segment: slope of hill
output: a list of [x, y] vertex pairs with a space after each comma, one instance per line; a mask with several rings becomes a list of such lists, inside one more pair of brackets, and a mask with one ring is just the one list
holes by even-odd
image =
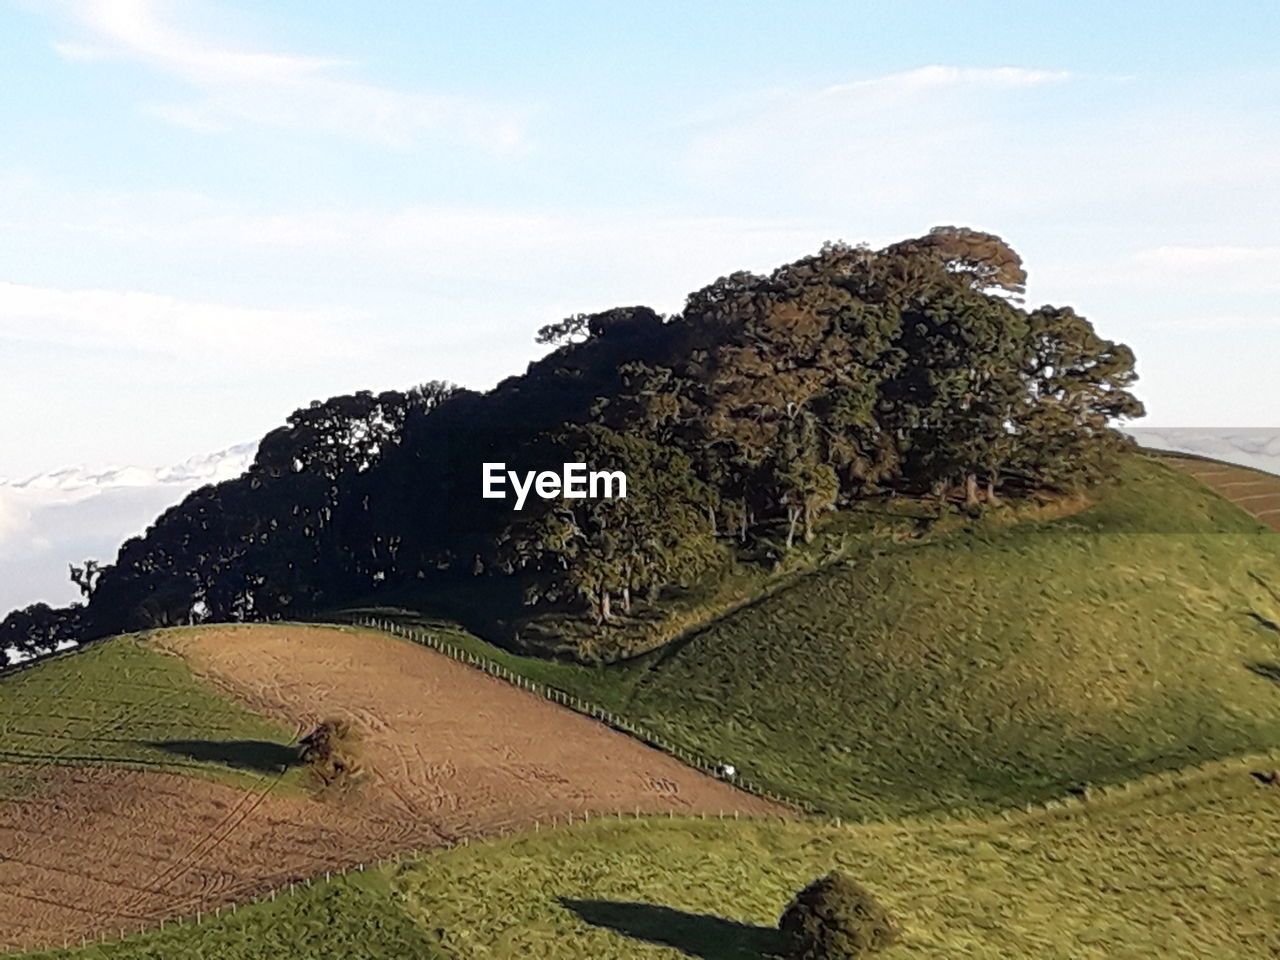
[[1192, 478], [1141, 455], [1128, 458], [1120, 481], [1099, 491], [1096, 505], [1070, 517], [1004, 527], [987, 522], [915, 543], [891, 544], [800, 578], [791, 585], [693, 631], [663, 651], [600, 670], [551, 665], [495, 653], [511, 668], [578, 693], [699, 753], [728, 761], [756, 781], [845, 817], [883, 818], [930, 810], [1007, 806], [1280, 744], [1280, 633], [1280, 537]]
[[[691, 812], [704, 811], [777, 812], [779, 808], [730, 788], [620, 734], [417, 646], [365, 632], [287, 625], [177, 629], [153, 634], [145, 641], [119, 638], [0, 680], [4, 756], [22, 764], [0, 765], [4, 793], [0, 805], [0, 947], [31, 947], [137, 928], [235, 903], [295, 880], [381, 858], [593, 811]], [[295, 734], [331, 715], [352, 721], [360, 735], [365, 782], [352, 796], [325, 803], [289, 786], [299, 774], [283, 772]]]
[[566, 960], [627, 960], [692, 956], [716, 960], [761, 960], [776, 943], [772, 935], [778, 916], [798, 888], [834, 867], [847, 871], [875, 892], [906, 928], [902, 945], [884, 956], [1038, 958], [1072, 960], [1113, 957], [1259, 958], [1280, 947], [1280, 884], [1276, 883], [1274, 849], [1280, 838], [1280, 808], [1274, 787], [1260, 788], [1247, 766], [1231, 763], [1176, 779], [1174, 786], [1136, 790], [1063, 811], [965, 823], [911, 823], [852, 828], [810, 823], [601, 823], [449, 853], [399, 873], [394, 882], [419, 924], [442, 929], [445, 952], [458, 958], [552, 956]]
[[371, 960], [554, 957], [564, 960], [628, 960], [693, 957], [705, 960], [765, 960], [775, 946], [776, 919], [798, 887], [836, 866], [868, 886], [902, 922], [903, 939], [888, 956], [1087, 960], [1111, 957], [1255, 960], [1280, 948], [1280, 885], [1275, 882], [1274, 848], [1280, 841], [1280, 808], [1275, 787], [1262, 787], [1250, 773], [1275, 765], [1275, 756], [1250, 763], [1230, 762], [1146, 783], [1067, 807], [978, 821], [915, 822], [853, 827], [810, 822], [690, 820], [603, 820], [458, 848], [376, 871], [343, 877], [197, 925], [190, 923], [81, 951], [34, 954], [27, 958], [151, 960], [201, 956], [248, 960], [285, 954], [298, 960], [344, 957]]
[[1280, 476], [1254, 469], [1194, 456], [1167, 455], [1163, 458], [1167, 463], [1193, 476], [1241, 508], [1274, 529], [1280, 532]]
[[[607, 824], [457, 849], [411, 869], [363, 874], [240, 911], [219, 923], [138, 934], [92, 955], [263, 957], [278, 940], [301, 957], [516, 956], [569, 942], [569, 957], [761, 957], [775, 915], [795, 886], [834, 863], [851, 866], [906, 918], [916, 954], [1085, 957], [1146, 943], [1177, 956], [1195, 942], [1223, 957], [1258, 955], [1277, 903], [1265, 859], [1278, 834], [1275, 798], [1238, 764], [1180, 777], [1122, 799], [1098, 796], [1099, 785], [1280, 746], [1279, 537], [1188, 474], [1136, 455], [1091, 508], [1058, 519], [1006, 524], [991, 518], [923, 538], [858, 550], [698, 629], [665, 651], [595, 670], [499, 655], [540, 678], [609, 702], [616, 711], [838, 815], [889, 821], [851, 831], [808, 823]], [[608, 730], [431, 652], [364, 631], [280, 625], [163, 630], [144, 642], [122, 638], [5, 678], [6, 799], [0, 807], [0, 887], [11, 897], [0, 940], [12, 946], [54, 944], [244, 901], [298, 877], [522, 827], [573, 811], [767, 812], [771, 809]], [[364, 731], [369, 783], [353, 802], [333, 806], [279, 788], [279, 752], [295, 734], [326, 715], [352, 717]], [[1065, 812], [942, 826], [900, 819], [915, 812], [1006, 807], [1075, 791], [1091, 798]]]
[[196, 681], [182, 660], [165, 656], [140, 640], [129, 637], [95, 645], [0, 678], [0, 792], [9, 799], [19, 792], [16, 786], [54, 768], [88, 764], [198, 774], [242, 785], [253, 778], [249, 771], [272, 766], [291, 755], [292, 730], [257, 715]]
[[813, 575], [794, 587], [711, 625], [655, 661], [630, 696], [634, 715], [679, 739], [694, 741], [770, 783], [790, 786], [831, 811], [853, 816], [893, 816], [925, 810], [998, 805], [1048, 798], [1068, 790], [1280, 745], [1280, 690], [1267, 674], [1280, 658], [1280, 538], [1188, 477], [1135, 458], [1095, 507], [1074, 517], [1000, 530], [976, 529]]

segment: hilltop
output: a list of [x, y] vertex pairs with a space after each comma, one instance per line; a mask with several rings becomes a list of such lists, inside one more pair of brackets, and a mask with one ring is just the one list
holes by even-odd
[[[1119, 454], [1133, 446], [1113, 425], [1140, 415], [1133, 353], [1067, 306], [1023, 307], [1026, 273], [1016, 252], [999, 237], [962, 227], [941, 227], [878, 250], [839, 242], [764, 274], [735, 271], [690, 294], [682, 311], [666, 317], [640, 305], [575, 315], [537, 331], [550, 353], [484, 394], [433, 381], [409, 391], [361, 392], [305, 406], [262, 439], [246, 475], [200, 488], [122, 546], [113, 563], [86, 561], [71, 570], [87, 604], [16, 611], [0, 622], [0, 647], [35, 653], [67, 643], [181, 623], [308, 616], [352, 601], [470, 597], [470, 623], [511, 648], [591, 662], [621, 659], [662, 644], [676, 632], [661, 625], [672, 605], [718, 579], [791, 569], [829, 514], [906, 513], [926, 528], [956, 509], [971, 514], [1077, 494], [1113, 474]], [[625, 480], [626, 496], [542, 492], [527, 505], [485, 495], [483, 464], [497, 464], [501, 475], [557, 474], [572, 463]]]
[[[104, 642], [0, 680], [20, 722], [6, 722], [4, 834], [19, 841], [0, 873], [8, 892], [41, 891], [10, 916], [12, 944], [56, 943], [68, 933], [140, 928], [215, 905], [242, 902], [321, 871], [544, 824], [544, 830], [323, 883], [214, 921], [140, 934], [99, 949], [125, 960], [203, 948], [233, 959], [289, 948], [300, 957], [506, 955], [554, 938], [575, 956], [636, 957], [642, 940], [723, 960], [760, 956], [781, 901], [808, 876], [836, 862], [851, 866], [909, 921], [914, 949], [942, 957], [962, 948], [1086, 957], [1119, 943], [1213, 944], [1222, 956], [1248, 956], [1266, 942], [1271, 886], [1259, 871], [1278, 834], [1272, 790], [1259, 784], [1275, 760], [1225, 761], [1280, 745], [1277, 701], [1280, 537], [1184, 472], [1133, 453], [1087, 503], [1055, 504], [1039, 520], [1016, 510], [936, 525], [919, 537], [857, 539], [653, 654], [594, 668], [517, 656], [440, 622], [432, 628], [514, 670], [603, 702], [624, 718], [737, 765], [741, 773], [845, 819], [845, 825], [753, 821], [777, 808], [737, 793], [619, 735], [418, 647], [371, 634], [289, 624], [181, 629]], [[367, 795], [348, 807], [317, 803], [300, 790], [296, 771], [262, 766], [322, 715], [353, 716], [365, 732], [372, 778]], [[547, 831], [547, 817], [636, 811], [707, 812], [716, 822], [611, 823]], [[909, 815], [995, 809], [1006, 816], [937, 826]], [[56, 738], [67, 697], [92, 707], [64, 743]], [[1217, 760], [1223, 763], [1115, 794], [1107, 788]], [[1166, 900], [1188, 908], [1155, 937], [1150, 910]], [[1008, 807], [1067, 799], [1067, 812], [1008, 816]], [[95, 907], [87, 915], [76, 906], [91, 888]], [[1117, 831], [1127, 839], [1123, 858], [1114, 858]], [[962, 892], [939, 899], [937, 883]]]
[[[5, 938], [22, 947], [133, 928], [253, 900], [320, 873], [517, 832], [543, 833], [352, 876], [246, 910], [225, 924], [150, 933], [102, 949], [125, 958], [204, 948], [230, 958], [274, 949], [370, 957], [526, 951], [564, 930], [601, 956], [632, 956], [637, 939], [707, 957], [759, 957], [777, 901], [826, 861], [860, 865], [917, 929], [917, 952], [1035, 947], [1070, 958], [1149, 929], [1151, 917], [1129, 903], [1105, 928], [1095, 923], [1100, 844], [1115, 830], [1143, 832], [1110, 884], [1207, 856], [1205, 917], [1169, 935], [1238, 951], [1258, 946], [1267, 890], [1250, 882], [1221, 893], [1232, 868], [1253, 867], [1275, 821], [1251, 794], [1275, 776], [1226, 763], [1280, 747], [1280, 538], [1229, 498], [1269, 519], [1273, 483], [1140, 453], [1114, 424], [1140, 415], [1133, 355], [1067, 306], [1022, 307], [1026, 271], [1001, 238], [951, 226], [878, 250], [837, 243], [764, 275], [733, 273], [694, 293], [674, 317], [636, 306], [571, 317], [538, 332], [549, 354], [484, 394], [433, 381], [409, 392], [359, 393], [304, 407], [262, 440], [245, 475], [202, 487], [122, 547], [114, 562], [72, 565], [85, 604], [17, 610], [0, 622], [0, 646], [36, 655], [73, 643], [82, 650], [0, 679], [11, 705], [0, 717], [0, 832], [13, 839], [0, 866], [0, 885], [15, 898]], [[481, 494], [482, 463], [514, 479], [575, 462], [625, 476], [628, 494], [578, 498], [541, 490], [521, 508]], [[356, 786], [336, 802], [304, 767], [298, 739], [322, 721], [357, 732]], [[301, 624], [373, 613], [432, 631], [439, 649], [496, 662], [520, 690], [434, 651], [360, 629]], [[707, 899], [671, 895], [698, 856], [725, 873], [706, 888], [733, 916], [688, 914]], [[1156, 813], [1188, 831], [1223, 831], [1182, 859], [1143, 825]], [[544, 828], [589, 813], [673, 818], [578, 832]], [[1169, 788], [1114, 808], [1108, 789], [1154, 775]], [[576, 697], [632, 738], [533, 695], [531, 684], [561, 703]], [[1161, 903], [1199, 898], [1198, 876], [1153, 895]], [[959, 883], [968, 907], [936, 895], [933, 885]], [[675, 823], [674, 814], [726, 815], [724, 824]], [[619, 902], [623, 887], [647, 891], [654, 904]], [[1067, 802], [1073, 815], [1035, 814], [1037, 804]], [[951, 829], [923, 823], [924, 814], [961, 818]], [[693, 754], [718, 780], [676, 761]]]

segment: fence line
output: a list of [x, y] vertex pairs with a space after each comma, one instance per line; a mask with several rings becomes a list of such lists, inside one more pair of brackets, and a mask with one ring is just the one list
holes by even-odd
[[[868, 824], [883, 823], [896, 829], [975, 825], [999, 818], [1007, 822], [1054, 814], [1071, 814], [1101, 807], [1111, 800], [1124, 802], [1178, 788], [1198, 776], [1231, 768], [1248, 769], [1262, 763], [1280, 763], [1280, 749], [1210, 760], [1182, 768], [1158, 772], [1113, 784], [1092, 785], [1080, 795], [1071, 794], [993, 811], [941, 811], [883, 821], [850, 819], [826, 815], [806, 802], [780, 796], [743, 777], [721, 778], [754, 795], [800, 809], [825, 826], [851, 831]], [[332, 625], [344, 626], [357, 625], [380, 630], [428, 647], [498, 678], [605, 723], [707, 773], [718, 776], [720, 764], [670, 743], [659, 735], [554, 686], [534, 681], [502, 665], [450, 643], [423, 629], [405, 626], [387, 618], [355, 616]], [[236, 913], [240, 909], [291, 896], [320, 882], [374, 868], [381, 869], [469, 845], [470, 835], [427, 848], [416, 848], [387, 858], [361, 862], [345, 870], [288, 881], [245, 900], [215, 907], [212, 917]], [[62, 947], [51, 945], [31, 951], [56, 954], [180, 926], [201, 926], [211, 914], [200, 906], [184, 917], [149, 920], [130, 930], [124, 926], [75, 943], [68, 938]], [[704, 811], [700, 815], [642, 814], [638, 807], [633, 811], [596, 812], [595, 819], [628, 818], [648, 824], [656, 820], [705, 821], [715, 816]], [[97, 640], [62, 651], [53, 652], [0, 670], [0, 677], [28, 669], [44, 661], [76, 654]], [[576, 824], [571, 811], [563, 817], [552, 815], [547, 827], [566, 830]], [[510, 827], [502, 827], [482, 839], [501, 839], [522, 831]], [[771, 815], [734, 812], [731, 819], [772, 820]], [[588, 824], [593, 816], [589, 810], [579, 815], [578, 824]], [[534, 818], [531, 832], [539, 833], [544, 821]], [[319, 621], [309, 621], [307, 625], [325, 625]], [[726, 819], [723, 809], [717, 819]]]
[[603, 723], [677, 759], [686, 765], [722, 780], [750, 794], [812, 814], [820, 812], [806, 801], [776, 793], [747, 778], [736, 775], [726, 776], [723, 771], [724, 762], [711, 759], [673, 743], [660, 734], [620, 716], [597, 704], [550, 685], [534, 681], [493, 660], [480, 656], [448, 642], [428, 630], [405, 625], [387, 617], [352, 615], [349, 623], [385, 632], [431, 648], [455, 660]]
[[[1108, 798], [1123, 802], [1142, 796], [1160, 794], [1200, 775], [1235, 768], [1244, 770], [1262, 763], [1280, 762], [1280, 749], [1204, 762], [1178, 770], [1164, 771], [1115, 784], [1092, 787], [1084, 796], [1069, 795], [979, 815], [937, 813], [901, 818], [883, 823], [897, 830], [949, 826], [955, 827], [974, 826], [999, 818], [1009, 823], [1043, 815], [1076, 813], [1106, 805]], [[389, 857], [358, 863], [336, 874], [332, 871], [280, 884], [251, 898], [214, 908], [211, 916], [232, 915], [241, 909], [294, 896], [318, 883], [342, 878], [371, 869], [386, 869], [435, 854], [469, 846], [471, 836], [464, 835], [429, 848], [415, 848]], [[52, 945], [32, 952], [58, 953], [180, 926], [199, 926], [210, 919], [211, 912], [198, 906], [193, 913], [180, 917], [146, 921], [132, 929], [105, 930], [95, 937], [81, 937], [79, 943], [68, 941], [60, 948]], [[539, 834], [543, 826], [560, 831], [589, 825], [594, 815], [588, 810], [575, 817], [573, 813], [533, 819], [532, 830], [504, 825], [482, 839], [504, 839], [520, 834], [528, 836]], [[656, 813], [642, 813], [637, 807], [634, 811], [596, 812], [593, 819], [631, 820], [648, 826], [660, 822], [726, 821], [726, 812], [676, 815], [669, 809], [666, 817]], [[866, 824], [823, 815], [818, 819], [822, 825], [853, 833]], [[775, 817], [731, 811], [732, 820], [768, 821]], [[785, 822], [787, 817], [779, 815], [776, 819]]]
[[[183, 927], [198, 927], [227, 915], [233, 915], [242, 909], [294, 897], [318, 884], [344, 879], [371, 869], [387, 869], [424, 858], [428, 855], [447, 852], [469, 846], [470, 835], [464, 835], [427, 848], [420, 847], [382, 858], [360, 862], [336, 872], [331, 868], [315, 875], [287, 881], [246, 899], [216, 906], [211, 910], [197, 905], [190, 914], [145, 920], [132, 927], [121, 926], [104, 929], [96, 935], [83, 935], [76, 941], [67, 936], [61, 946], [53, 944], [23, 951], [38, 954], [60, 954], [112, 942], [123, 942], [135, 937]], [[713, 818], [726, 819], [725, 812], [682, 815], [678, 818], [651, 813], [619, 810], [615, 812], [582, 812], [575, 817], [572, 811], [562, 815], [552, 815], [546, 820], [534, 818], [532, 832], [524, 827], [503, 826], [476, 839], [504, 839], [523, 834], [538, 834], [544, 825], [551, 829], [565, 830], [577, 826], [588, 826], [591, 820], [632, 820], [646, 824], [673, 819], [683, 821], [705, 821]], [[743, 815], [745, 819], [767, 820], [775, 817]], [[739, 819], [739, 812], [733, 812], [733, 820]]]

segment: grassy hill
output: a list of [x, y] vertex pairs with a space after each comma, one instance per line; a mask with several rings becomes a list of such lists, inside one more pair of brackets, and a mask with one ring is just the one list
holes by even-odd
[[137, 637], [120, 637], [0, 678], [0, 796], [10, 798], [31, 789], [43, 769], [56, 764], [110, 764], [187, 773], [238, 782], [252, 782], [251, 772], [275, 768], [291, 759], [293, 733], [258, 716], [197, 681], [182, 661], [149, 648]]
[[1280, 537], [1194, 479], [1136, 454], [1090, 509], [1060, 519], [1008, 524], [988, 520], [915, 542], [886, 542], [848, 555], [692, 632], [662, 651], [601, 669], [551, 664], [503, 654], [472, 639], [462, 641], [541, 681], [572, 690], [703, 754], [731, 762], [755, 780], [846, 817], [889, 818], [930, 810], [1008, 806], [1280, 744]]
[[206, 958], [220, 960], [336, 960], [453, 960], [400, 908], [385, 871], [370, 871], [333, 878], [236, 911], [209, 918], [200, 924], [175, 925], [85, 947], [10, 956], [14, 957], [68, 960], [176, 960], [180, 958]]
[[[730, 761], [751, 778], [846, 818], [845, 826], [809, 822], [607, 820], [460, 848], [409, 864], [316, 884], [193, 927], [187, 923], [56, 956], [129, 960], [179, 956], [400, 958], [563, 956], [569, 959], [691, 956], [727, 960], [763, 957], [773, 943], [771, 925], [793, 891], [815, 875], [840, 864], [872, 888], [907, 924], [904, 957], [1258, 956], [1279, 947], [1273, 918], [1280, 907], [1273, 852], [1280, 839], [1280, 795], [1225, 758], [1280, 749], [1280, 538], [1193, 478], [1149, 458], [1134, 456], [1089, 508], [1050, 520], [1010, 516], [956, 522], [920, 539], [860, 535], [810, 570], [792, 570], [755, 598], [703, 624], [663, 650], [608, 667], [590, 668], [517, 657], [443, 624], [455, 641], [537, 680], [571, 690], [705, 755]], [[118, 764], [238, 780], [281, 756], [291, 734], [229, 702], [193, 677], [183, 662], [126, 636], [0, 680], [0, 787], [7, 798], [28, 795], [50, 764]], [[1211, 766], [1119, 792], [1100, 786], [1207, 763]], [[1089, 799], [1051, 812], [1006, 810], [1075, 792]], [[979, 818], [938, 824], [913, 814], [976, 811]]]
[[889, 956], [1081, 960], [1117, 956], [1140, 958], [1256, 958], [1280, 946], [1274, 920], [1280, 909], [1273, 850], [1280, 841], [1280, 806], [1275, 787], [1260, 787], [1249, 771], [1275, 764], [1274, 757], [1249, 766], [1233, 762], [1144, 784], [1070, 807], [975, 821], [858, 826], [772, 821], [604, 820], [460, 848], [383, 870], [340, 878], [198, 925], [188, 924], [81, 951], [32, 954], [28, 959], [123, 960], [199, 956], [246, 960], [285, 953], [300, 960], [345, 956], [367, 960], [553, 957], [569, 960], [628, 960], [697, 957], [707, 960], [762, 960], [775, 943], [772, 927], [791, 895], [808, 880], [836, 866], [855, 875], [895, 913], [905, 928], [904, 940]]

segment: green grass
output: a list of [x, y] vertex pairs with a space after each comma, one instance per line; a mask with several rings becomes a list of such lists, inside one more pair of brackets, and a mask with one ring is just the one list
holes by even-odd
[[1153, 464], [1133, 464], [1128, 477], [1091, 511], [1053, 522], [963, 532], [814, 574], [802, 584], [716, 623], [668, 653], [632, 689], [628, 713], [645, 725], [734, 763], [749, 775], [847, 816], [892, 817], [925, 810], [987, 807], [1048, 798], [1080, 784], [1111, 782], [1280, 744], [1280, 687], [1249, 668], [1280, 660], [1280, 643], [1249, 614], [1275, 619], [1276, 600], [1254, 578], [1275, 584], [1280, 576], [1280, 538], [1190, 479]]
[[1280, 947], [1280, 869], [1273, 853], [1280, 842], [1280, 793], [1256, 783], [1248, 771], [1273, 767], [1274, 758], [1249, 766], [1229, 762], [1057, 809], [968, 822], [915, 821], [854, 827], [813, 822], [607, 819], [460, 848], [380, 871], [352, 875], [204, 923], [145, 933], [106, 947], [31, 955], [27, 960], [139, 960], [214, 957], [236, 960], [349, 957], [358, 960], [514, 960], [531, 957], [565, 960], [760, 960], [776, 947], [775, 922], [796, 889], [832, 868], [843, 869], [871, 890], [904, 926], [904, 938], [885, 957], [1050, 960], [1260, 958]]
[[37, 781], [39, 770], [49, 764], [114, 764], [182, 772], [248, 783], [289, 757], [292, 732], [237, 705], [194, 679], [183, 660], [149, 648], [142, 639], [122, 636], [0, 679], [0, 797], [11, 797], [29, 792]]
[[905, 939], [885, 957], [993, 957], [1080, 960], [1096, 957], [1258, 958], [1280, 944], [1280, 871], [1273, 854], [1280, 837], [1280, 806], [1274, 788], [1260, 788], [1240, 765], [1189, 777], [1182, 786], [1065, 810], [969, 824], [912, 824], [849, 828], [800, 823], [605, 821], [451, 852], [404, 868], [394, 881], [423, 927], [440, 929], [444, 948], [459, 959], [537, 956], [582, 960], [700, 957], [710, 960], [751, 960], [774, 945], [773, 926], [796, 889], [836, 866], [867, 886], [904, 924]]
[[1089, 784], [1107, 783], [1280, 745], [1280, 637], [1261, 621], [1280, 622], [1280, 537], [1190, 477], [1136, 455], [1091, 509], [1053, 521], [976, 523], [914, 543], [885, 542], [803, 576], [654, 653], [609, 667], [586, 668], [516, 657], [455, 633], [458, 642], [540, 682], [566, 688], [703, 755], [729, 761], [754, 781], [847, 817], [883, 820], [930, 810], [987, 809], [1041, 800]]
[[191, 921], [88, 947], [23, 954], [25, 960], [216, 960], [439, 960], [450, 960], [400, 908], [383, 872], [370, 870], [299, 888], [290, 894], [195, 923]]

